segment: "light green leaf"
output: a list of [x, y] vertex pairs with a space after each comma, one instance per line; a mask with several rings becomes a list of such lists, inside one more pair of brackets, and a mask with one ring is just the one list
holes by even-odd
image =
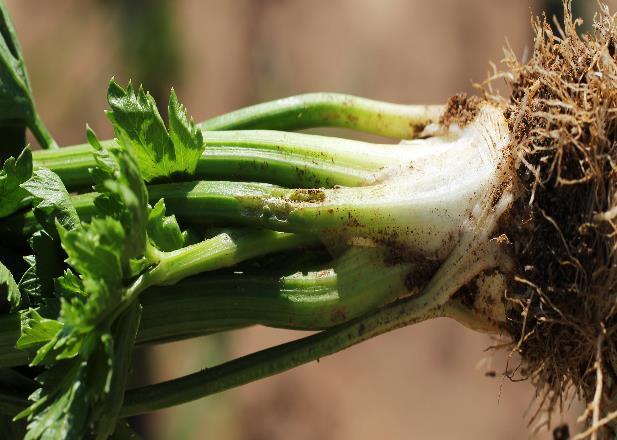
[[91, 345], [94, 349], [90, 354], [89, 362], [85, 362], [79, 357], [58, 362], [37, 377], [37, 381], [45, 385], [34, 393], [30, 398], [34, 403], [16, 416], [16, 420], [28, 417], [28, 428], [25, 440], [52, 440], [59, 439], [78, 440], [90, 437], [90, 427], [92, 411], [98, 406], [104, 408], [105, 391], [111, 379], [112, 371], [113, 346], [112, 341], [108, 334], [96, 334], [96, 342]]
[[[61, 320], [83, 331], [88, 331], [97, 326], [105, 316], [104, 311], [113, 309], [122, 299], [123, 283], [122, 257], [124, 245], [125, 235], [121, 225], [116, 219], [108, 218], [96, 219], [82, 228], [71, 231], [60, 229], [62, 245], [68, 256], [68, 263], [80, 274], [80, 278], [83, 285], [84, 295], [75, 295], [70, 298], [63, 298], [61, 313]], [[70, 284], [75, 286], [74, 281]]]
[[176, 220], [175, 216], [165, 216], [166, 207], [162, 198], [156, 204], [150, 211], [148, 221], [148, 237], [151, 243], [159, 250], [167, 252], [176, 250], [185, 246], [187, 236], [187, 232], [182, 232]]
[[205, 147], [201, 131], [195, 127], [194, 121], [188, 119], [184, 107], [180, 105], [174, 92], [171, 93], [169, 105], [170, 127], [169, 134], [166, 128], [156, 106], [154, 99], [140, 87], [136, 94], [130, 82], [125, 90], [112, 79], [108, 89], [108, 100], [112, 110], [107, 114], [112, 123], [119, 143], [134, 155], [140, 168], [144, 180], [149, 182], [154, 179], [169, 177], [176, 174], [193, 174]]
[[31, 308], [20, 313], [21, 329], [21, 335], [16, 344], [16, 347], [21, 350], [28, 350], [37, 349], [52, 340], [63, 327], [62, 323], [55, 320], [43, 318], [36, 309]]
[[199, 159], [202, 155], [205, 147], [201, 130], [196, 127], [193, 119], [188, 117], [186, 109], [178, 100], [174, 90], [172, 88], [168, 105], [169, 123], [169, 135], [172, 141], [176, 155], [176, 160], [175, 169], [183, 173], [192, 174], [194, 173]]
[[[146, 227], [148, 220], [148, 199], [147, 190], [140, 173], [138, 165], [128, 151], [117, 147], [110, 147], [106, 149], [100, 149], [94, 154], [98, 166], [91, 171], [95, 182], [95, 189], [102, 194], [95, 199], [95, 204], [100, 215], [108, 216], [116, 219], [120, 222], [127, 235], [125, 250], [122, 259], [124, 267], [128, 266], [129, 260], [143, 255], [146, 241]], [[98, 141], [90, 129], [88, 136], [91, 144], [100, 148]]]

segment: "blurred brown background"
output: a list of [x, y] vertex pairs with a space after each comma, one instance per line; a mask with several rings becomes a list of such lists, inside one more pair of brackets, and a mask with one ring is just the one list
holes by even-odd
[[[126, 0], [58, 0], [52, 1], [8, 0], [21, 41], [40, 113], [61, 145], [85, 142], [84, 128], [87, 121], [101, 137], [110, 137], [113, 131], [104, 116], [106, 84], [111, 77], [143, 83], [164, 103], [171, 85], [198, 121], [258, 101], [313, 91], [333, 91], [404, 103], [442, 103], [455, 92], [472, 90], [471, 80], [482, 81], [487, 75], [490, 60], [499, 62], [506, 39], [520, 56], [530, 44], [530, 14], [542, 7], [560, 8], [560, 1], [504, 0]], [[506, 355], [484, 352], [494, 342], [444, 319], [397, 331], [288, 373], [219, 395], [152, 415], [138, 423], [147, 439], [495, 439], [522, 439], [530, 436], [526, 411], [534, 394], [530, 385], [501, 379]], [[216, 337], [160, 346], [142, 354], [149, 381], [168, 379], [262, 347], [298, 337], [298, 333], [256, 328]], [[578, 12], [591, 18], [595, 1], [577, 0]], [[486, 377], [489, 371], [497, 371], [496, 378]], [[617, 9], [617, 0], [610, 0], [613, 10]], [[545, 431], [539, 438], [553, 437]], [[554, 425], [563, 420], [556, 415]]]

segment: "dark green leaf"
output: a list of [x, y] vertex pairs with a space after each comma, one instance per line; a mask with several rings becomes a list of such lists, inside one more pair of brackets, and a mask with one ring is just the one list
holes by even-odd
[[142, 437], [137, 434], [129, 425], [125, 420], [119, 420], [117, 424], [114, 432], [111, 437], [111, 440], [142, 440]]
[[21, 294], [19, 288], [16, 283], [10, 271], [0, 262], [0, 298], [6, 298], [11, 306], [11, 310], [16, 310], [21, 306], [22, 300]]
[[129, 291], [132, 274], [130, 261], [144, 256], [146, 244], [146, 231], [148, 219], [147, 192], [137, 166], [128, 151], [116, 148], [103, 150], [90, 129], [88, 138], [99, 150], [96, 155], [97, 168], [94, 173], [97, 190], [102, 191], [97, 206], [100, 214], [89, 223], [67, 222], [57, 212], [66, 212], [57, 191], [43, 192], [39, 182], [34, 182], [29, 188], [35, 197], [37, 208], [46, 221], [54, 218], [58, 236], [71, 268], [55, 280], [55, 294], [60, 300], [60, 312], [47, 315], [32, 308], [22, 315], [22, 337], [17, 345], [20, 349], [37, 350], [31, 364], [45, 366], [46, 371], [37, 378], [42, 387], [31, 397], [32, 405], [17, 417], [29, 419], [27, 439], [67, 438], [72, 439], [88, 438], [93, 433], [105, 439], [113, 431], [122, 402], [131, 353], [139, 322], [140, 308], [139, 303], [123, 304]]
[[69, 195], [60, 178], [53, 172], [47, 169], [40, 169], [33, 172], [32, 178], [20, 185], [32, 195], [35, 208], [35, 215], [47, 233], [54, 237], [57, 235], [56, 230], [56, 224], [60, 225], [64, 228], [70, 230], [76, 228], [80, 223], [79, 217], [72, 203]]
[[141, 305], [136, 302], [119, 316], [112, 329], [113, 340], [114, 342], [113, 348], [112, 371], [111, 380], [107, 389], [108, 397], [103, 405], [98, 409], [100, 414], [97, 424], [97, 432], [102, 439], [112, 434], [124, 399], [124, 393], [131, 363], [132, 353], [140, 321], [141, 313]]
[[[20, 46], [6, 6], [4, 1], [0, 1], [0, 125], [9, 126], [18, 126], [20, 122], [29, 127], [43, 148], [56, 147], [55, 143], [40, 120], [35, 108], [31, 90]], [[21, 149], [24, 145], [12, 146]]]
[[34, 172], [30, 179], [20, 185], [22, 189], [28, 194], [34, 205], [34, 213], [44, 230], [34, 233], [29, 242], [34, 254], [25, 258], [29, 266], [20, 281], [20, 287], [25, 295], [30, 299], [31, 305], [36, 306], [43, 299], [53, 296], [54, 279], [62, 274], [64, 254], [59, 244], [57, 225], [65, 229], [73, 229], [80, 226], [79, 218], [68, 193], [59, 177], [51, 171], [46, 169], [41, 169]]
[[57, 241], [45, 231], [38, 231], [30, 238], [29, 243], [35, 255], [24, 257], [29, 266], [19, 282], [19, 286], [23, 294], [27, 296], [32, 306], [38, 305], [43, 299], [53, 297], [54, 295], [54, 279], [62, 275], [64, 266], [63, 262], [65, 255]]
[[29, 193], [24, 189], [20, 185], [30, 179], [32, 175], [32, 152], [27, 148], [22, 151], [16, 161], [12, 156], [6, 160], [0, 173], [0, 218], [8, 216], [29, 203]]

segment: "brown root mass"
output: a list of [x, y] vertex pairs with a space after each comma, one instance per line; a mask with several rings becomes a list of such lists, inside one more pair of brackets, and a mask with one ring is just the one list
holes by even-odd
[[565, 26], [555, 35], [545, 19], [534, 20], [535, 44], [530, 60], [520, 63], [510, 50], [506, 52], [507, 71], [498, 76], [505, 77], [512, 90], [505, 112], [513, 138], [513, 151], [516, 167], [514, 186], [517, 197], [504, 231], [513, 244], [517, 268], [506, 296], [509, 302], [508, 329], [523, 360], [520, 372], [537, 386], [542, 407], [552, 409], [563, 404], [563, 398], [574, 392], [590, 404], [586, 415], [591, 435], [608, 434], [610, 423], [604, 418], [617, 409], [617, 254], [617, 30], [614, 18], [604, 5], [595, 20], [593, 35], [579, 35], [576, 28], [580, 23], [572, 18], [570, 1], [565, 2]]

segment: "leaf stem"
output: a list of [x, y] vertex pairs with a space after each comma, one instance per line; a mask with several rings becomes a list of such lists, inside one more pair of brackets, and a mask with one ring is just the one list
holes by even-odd
[[127, 391], [124, 406], [121, 412], [121, 416], [132, 416], [181, 404], [277, 374], [307, 363], [335, 353], [387, 332], [432, 318], [440, 316], [438, 308], [427, 307], [424, 302], [412, 297], [408, 297], [366, 315], [325, 331], [294, 341], [264, 350], [236, 359], [212, 368], [208, 368], [184, 377]]
[[[265, 269], [253, 269], [255, 273], [219, 272], [184, 280], [173, 286], [161, 286], [148, 289], [139, 296], [143, 308], [141, 323], [136, 342], [142, 344], [181, 339], [257, 324], [290, 329], [321, 330], [354, 318], [409, 292], [409, 274], [415, 270], [411, 264], [387, 265], [383, 263], [383, 255], [379, 249], [351, 249], [333, 262], [326, 263], [304, 273], [300, 272], [285, 274]], [[15, 342], [20, 336], [19, 317], [14, 315], [0, 316], [0, 366], [7, 367], [28, 364], [28, 353], [15, 349]]]
[[[194, 177], [211, 180], [215, 179], [253, 181], [261, 181], [296, 187], [324, 186], [331, 187], [335, 185], [358, 186], [370, 181], [371, 175], [394, 158], [404, 147], [386, 144], [382, 145], [344, 139], [305, 134], [267, 131], [237, 131], [215, 132], [205, 131], [203, 135], [206, 148], [198, 163]], [[48, 168], [59, 175], [68, 189], [83, 188], [93, 183], [88, 169], [96, 166], [91, 145], [84, 144], [59, 149], [33, 152], [34, 166]], [[114, 141], [104, 141], [108, 145]]]
[[[127, 391], [121, 411], [121, 417], [128, 417], [184, 403], [283, 372], [298, 366], [332, 354], [384, 333], [431, 318], [439, 316], [439, 308], [432, 309], [415, 298], [407, 297], [361, 317], [317, 334], [251, 354], [211, 368], [177, 379]], [[13, 415], [29, 405], [26, 399], [0, 392], [0, 411]]]
[[[223, 130], [295, 130], [314, 127], [343, 127], [398, 139], [414, 139], [428, 124], [437, 122], [443, 111], [443, 106], [401, 105], [334, 93], [316, 93], [289, 97], [252, 106], [211, 119], [200, 124], [208, 148], [199, 164], [196, 177], [214, 179], [232, 176], [233, 180], [264, 181], [293, 187], [312, 187], [340, 185], [353, 186], [365, 181], [361, 169], [349, 169], [327, 156], [330, 148], [334, 148], [343, 139], [323, 138], [322, 160], [317, 163], [287, 146], [273, 143], [270, 147], [262, 143], [259, 147], [248, 142], [239, 148], [231, 138], [239, 136], [237, 132], [217, 141], [217, 136], [211, 132]], [[35, 152], [35, 162], [38, 166], [47, 167], [59, 174], [68, 189], [74, 189], [92, 184], [88, 169], [94, 166], [90, 146], [86, 144], [70, 147], [64, 147], [58, 151]], [[44, 148], [55, 149], [56, 145], [43, 124], [37, 119], [31, 128]], [[357, 153], [355, 158], [362, 158], [363, 154]], [[105, 140], [102, 144], [114, 142]], [[347, 141], [351, 146], [355, 141]]]
[[311, 93], [279, 99], [247, 107], [209, 120], [199, 125], [205, 130], [266, 129], [291, 131], [316, 127], [341, 127], [399, 139], [414, 139], [429, 124], [438, 121], [443, 111], [443, 106], [405, 105], [395, 104], [367, 99], [354, 96], [334, 93]]
[[443, 263], [420, 294], [402, 299], [361, 317], [311, 336], [251, 354], [215, 367], [206, 369], [180, 378], [128, 391], [126, 395], [122, 415], [134, 415], [184, 403], [282, 372], [342, 350], [368, 339], [398, 328], [431, 318], [449, 315], [448, 304], [455, 292], [481, 272], [502, 264], [498, 244], [489, 239], [497, 220], [511, 201], [511, 195], [506, 192], [494, 207], [487, 207], [480, 212], [475, 224], [467, 229], [459, 244]]
[[161, 261], [151, 272], [153, 285], [173, 285], [182, 279], [199, 273], [233, 266], [242, 261], [261, 256], [289, 249], [319, 244], [320, 242], [316, 237], [308, 235], [300, 235], [262, 230], [246, 232], [245, 231], [222, 233], [212, 238], [176, 251], [162, 253]]
[[238, 263], [253, 258], [289, 249], [318, 244], [319, 240], [315, 236], [290, 234], [264, 230], [259, 231], [222, 233], [212, 238], [190, 246], [171, 252], [162, 252], [160, 261], [155, 267], [139, 277], [128, 289], [121, 305], [114, 310], [113, 320], [131, 304], [135, 301], [140, 294], [150, 287], [161, 285], [172, 285], [185, 278], [204, 272], [233, 266]]
[[[310, 330], [321, 330], [354, 318], [410, 292], [408, 274], [414, 270], [412, 264], [384, 265], [382, 252], [377, 249], [351, 249], [336, 260], [312, 271], [300, 272], [282, 276], [275, 273], [235, 273], [213, 274], [184, 281], [173, 287], [158, 287], [151, 289], [141, 297], [144, 308], [143, 323], [138, 339], [143, 342], [197, 335], [214, 331], [220, 328], [235, 328], [258, 324], [274, 327]], [[174, 309], [173, 317], [167, 312]]]
[[32, 121], [29, 127], [35, 137], [41, 146], [45, 150], [56, 150], [59, 148], [58, 145], [53, 138], [37, 112], [33, 109], [33, 114]]

